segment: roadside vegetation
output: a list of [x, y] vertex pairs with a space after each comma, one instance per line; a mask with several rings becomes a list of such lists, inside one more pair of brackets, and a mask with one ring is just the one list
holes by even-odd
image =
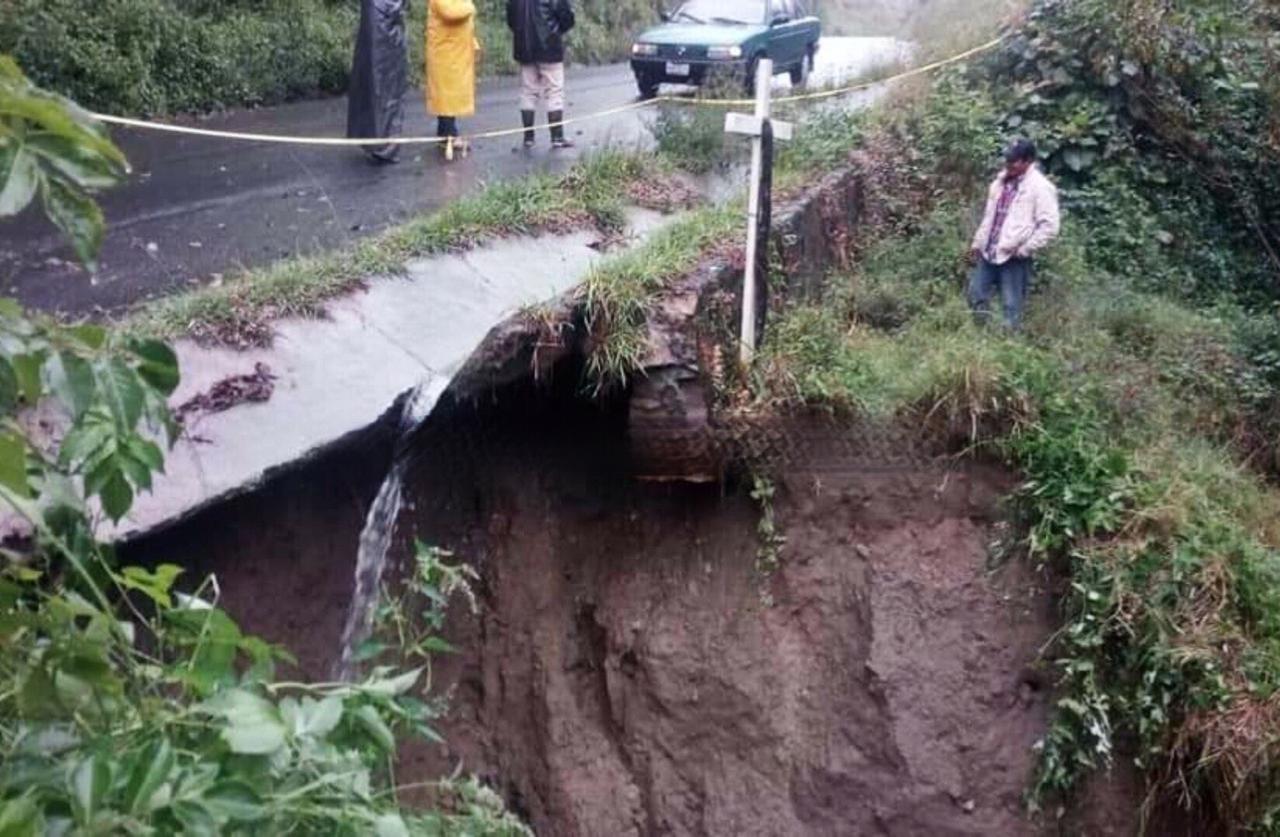
[[[181, 566], [120, 567], [110, 545], [97, 540], [100, 524], [126, 517], [138, 492], [149, 490], [178, 428], [166, 402], [180, 380], [176, 357], [168, 345], [91, 325], [70, 326], [26, 313], [7, 299], [0, 302], [0, 502], [6, 535], [0, 571], [0, 831], [14, 837], [65, 834], [271, 834], [398, 835], [460, 833], [504, 837], [529, 833], [494, 793], [473, 780], [454, 778], [431, 784], [437, 808], [402, 813], [394, 769], [397, 740], [416, 735], [439, 740], [431, 726], [441, 707], [429, 692], [430, 654], [448, 650], [436, 637], [451, 595], [469, 593], [467, 574], [446, 562], [447, 554], [423, 548], [405, 593], [379, 608], [380, 644], [362, 649], [371, 663], [385, 653], [391, 658], [352, 683], [293, 683], [276, 677], [277, 666], [290, 662], [289, 652], [243, 632], [220, 606], [216, 579], [184, 579]], [[9, 59], [0, 57], [0, 216], [19, 213], [35, 200], [85, 255], [93, 255], [103, 222], [89, 194], [122, 178], [125, 161], [101, 131], [70, 103], [31, 86]], [[37, 409], [54, 418], [57, 430], [31, 416]]]
[[733, 204], [702, 209], [676, 221], [654, 234], [648, 241], [605, 262], [589, 273], [585, 282], [584, 297], [587, 324], [592, 337], [586, 372], [596, 391], [625, 386], [641, 368], [648, 346], [646, 320], [657, 297], [672, 281], [685, 275], [714, 249], [723, 248], [725, 240], [740, 228], [743, 207]]
[[[119, 115], [164, 115], [279, 103], [295, 99], [344, 92], [348, 81], [359, 8], [358, 0], [49, 0], [8, 0], [0, 6], [0, 54], [11, 54], [37, 84], [67, 96], [86, 107]], [[657, 10], [648, 0], [627, 0], [611, 3], [587, 0], [578, 7], [579, 23], [568, 44], [574, 62], [591, 63], [620, 60], [628, 56], [632, 34], [657, 19]], [[510, 35], [505, 22], [505, 0], [478, 0], [477, 31], [484, 49], [478, 69], [483, 76], [514, 72]], [[426, 2], [410, 2], [407, 25], [411, 78], [422, 79]]]
[[647, 155], [606, 152], [585, 159], [564, 176], [541, 175], [493, 183], [474, 196], [462, 198], [442, 210], [381, 233], [348, 250], [291, 259], [229, 277], [224, 283], [170, 296], [141, 307], [117, 326], [126, 333], [169, 339], [185, 336], [238, 347], [270, 343], [272, 319], [289, 316], [318, 316], [326, 300], [352, 290], [373, 277], [398, 274], [411, 259], [468, 248], [493, 237], [544, 232], [562, 232], [594, 226], [607, 236], [619, 233], [625, 224], [624, 209], [629, 202], [661, 201], [663, 181], [671, 174], [662, 162]]
[[[861, 123], [857, 154], [869, 181], [870, 224], [854, 272], [834, 279], [828, 299], [789, 308], [774, 323], [751, 387], [757, 410], [818, 406], [870, 420], [908, 423], [958, 452], [1000, 457], [1026, 477], [1012, 501], [1022, 536], [1015, 553], [1060, 571], [1063, 626], [1045, 657], [1059, 677], [1056, 715], [1042, 743], [1039, 772], [1028, 796], [1034, 806], [1072, 794], [1086, 774], [1121, 759], [1135, 762], [1150, 778], [1153, 801], [1182, 803], [1230, 829], [1280, 831], [1280, 518], [1280, 494], [1275, 490], [1280, 340], [1276, 212], [1280, 181], [1273, 13], [1251, 3], [1233, 1], [1113, 4], [1099, 0], [1039, 0], [996, 54], [896, 101]], [[975, 326], [964, 302], [965, 250], [1001, 140], [1020, 133], [1037, 139], [1062, 192], [1067, 223], [1064, 236], [1040, 266], [1026, 334], [1013, 337]]]

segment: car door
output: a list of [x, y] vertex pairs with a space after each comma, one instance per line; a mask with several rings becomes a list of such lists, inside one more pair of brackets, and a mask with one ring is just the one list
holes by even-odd
[[795, 18], [800, 34], [800, 38], [803, 52], [807, 53], [819, 40], [821, 32], [821, 22], [812, 12], [806, 0], [793, 0], [795, 11]]
[[786, 69], [798, 63], [804, 54], [804, 31], [801, 21], [797, 19], [796, 10], [793, 0], [769, 0], [769, 54], [778, 70]]

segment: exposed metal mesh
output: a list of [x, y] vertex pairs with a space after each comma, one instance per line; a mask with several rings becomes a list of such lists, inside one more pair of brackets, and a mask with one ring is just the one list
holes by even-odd
[[800, 416], [758, 418], [734, 417], [717, 429], [718, 442], [725, 456], [734, 461], [745, 462], [752, 466], [779, 470], [813, 472], [915, 470], [937, 464], [945, 458], [938, 445], [924, 440], [923, 433], [900, 422], [870, 421], [844, 416], [821, 413], [810, 413]]

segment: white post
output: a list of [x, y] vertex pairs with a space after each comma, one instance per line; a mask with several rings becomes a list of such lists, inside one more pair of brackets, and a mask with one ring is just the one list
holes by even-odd
[[[758, 131], [752, 140], [752, 160], [748, 207], [748, 225], [744, 282], [742, 301], [742, 318], [740, 340], [740, 360], [745, 365], [751, 362], [756, 346], [756, 271], [758, 218], [762, 172], [762, 139]], [[755, 84], [755, 104], [754, 117], [761, 122], [770, 117], [770, 90], [773, 74], [772, 61], [766, 57], [758, 60]]]

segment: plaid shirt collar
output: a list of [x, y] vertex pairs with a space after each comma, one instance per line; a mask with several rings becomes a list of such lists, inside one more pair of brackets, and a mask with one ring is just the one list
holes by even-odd
[[1025, 175], [1015, 179], [1008, 178], [1007, 173], [1002, 173], [1000, 177], [1002, 186], [1001, 193], [997, 203], [993, 222], [986, 249], [987, 259], [994, 259], [996, 255], [995, 251], [1005, 222], [1013, 201], [1025, 179]]

